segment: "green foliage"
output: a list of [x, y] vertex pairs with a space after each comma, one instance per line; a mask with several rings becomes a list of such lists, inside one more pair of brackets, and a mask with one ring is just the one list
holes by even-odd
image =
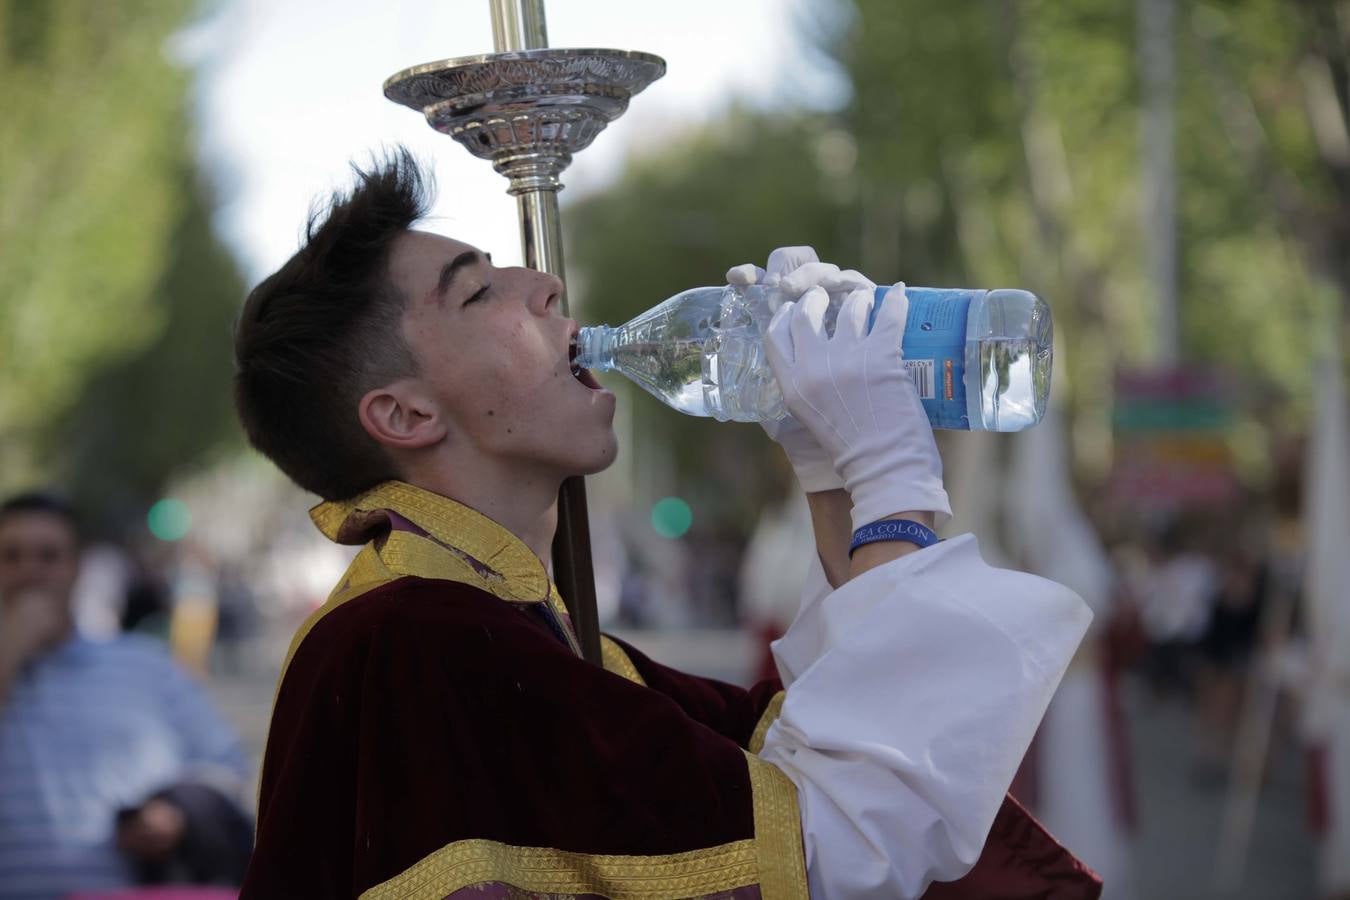
[[238, 442], [231, 396], [232, 373], [231, 332], [244, 287], [235, 262], [211, 230], [209, 195], [196, 173], [180, 164], [177, 177], [185, 206], [168, 242], [160, 280], [148, 294], [153, 312], [165, 322], [155, 339], [134, 354], [91, 369], [86, 376], [86, 387], [72, 408], [44, 438], [49, 457], [56, 462], [71, 490], [87, 507], [112, 513], [136, 508], [157, 496], [168, 476]]
[[204, 369], [214, 367], [212, 392], [228, 374], [224, 295], [238, 299], [238, 276], [207, 228], [207, 210], [192, 171], [188, 110], [189, 74], [168, 57], [167, 43], [198, 6], [193, 0], [93, 3], [82, 0], [0, 0], [0, 84], [4, 85], [4, 118], [0, 128], [0, 399], [0, 488], [53, 479], [94, 492], [94, 503], [111, 495], [93, 485], [125, 478], [127, 493], [151, 492], [174, 466], [187, 464], [206, 441], [220, 438], [221, 402], [190, 392], [204, 387]]

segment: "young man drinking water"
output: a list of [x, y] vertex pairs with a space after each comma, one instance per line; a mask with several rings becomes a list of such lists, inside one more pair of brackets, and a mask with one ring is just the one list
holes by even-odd
[[[542, 897], [687, 898], [1096, 897], [1098, 881], [1004, 793], [1090, 617], [1081, 600], [1058, 584], [985, 565], [970, 535], [925, 547], [928, 530], [950, 514], [935, 444], [912, 383], [898, 365], [905, 302], [885, 303], [869, 336], [870, 283], [798, 249], [775, 252], [767, 271], [740, 265], [728, 278], [775, 280], [785, 301], [767, 332], [768, 355], [794, 417], [773, 429], [807, 492], [818, 541], [796, 622], [774, 648], [782, 679], [746, 690], [669, 670], [616, 640], [604, 638], [604, 668], [585, 662], [547, 568], [562, 480], [603, 470], [615, 459], [614, 395], [571, 367], [569, 347], [578, 325], [560, 314], [561, 281], [537, 270], [499, 267], [473, 245], [411, 228], [427, 208], [420, 170], [404, 151], [367, 171], [309, 227], [304, 247], [249, 295], [236, 335], [238, 411], [252, 444], [322, 502], [310, 515], [328, 538], [363, 547], [325, 605], [296, 634], [279, 686], [262, 776], [257, 842], [243, 897]], [[912, 537], [849, 546], [854, 529], [899, 519], [923, 526], [871, 530]], [[823, 331], [824, 289], [851, 289], [832, 339]]]

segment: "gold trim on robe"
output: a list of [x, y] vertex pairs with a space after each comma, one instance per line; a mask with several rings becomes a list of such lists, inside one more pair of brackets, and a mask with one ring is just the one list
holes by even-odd
[[786, 692], [780, 690], [771, 699], [760, 718], [748, 742], [748, 748], [750, 752], [757, 755], [762, 751], [767, 733], [770, 727], [780, 716]]
[[746, 752], [752, 789], [756, 852], [760, 868], [761, 900], [807, 900], [808, 890], [798, 793], [796, 787], [781, 770], [752, 753]]
[[646, 683], [624, 650], [616, 641], [605, 635], [601, 635], [602, 664], [605, 670], [645, 687]]
[[[322, 503], [310, 510], [311, 519], [326, 536], [339, 543], [360, 544], [370, 539], [373, 533], [387, 526], [386, 510], [398, 513], [425, 531], [455, 556], [479, 569], [482, 582], [490, 593], [513, 602], [542, 602], [550, 595], [550, 582], [543, 564], [521, 540], [499, 524], [463, 504], [402, 482], [387, 481], [347, 501]], [[420, 573], [424, 577], [443, 577], [435, 574]]]
[[486, 840], [473, 839], [456, 842], [434, 852], [397, 876], [361, 894], [359, 900], [441, 900], [464, 888], [494, 883], [507, 884], [524, 891], [551, 895], [595, 894], [614, 900], [669, 900], [673, 898], [695, 898], [757, 883], [755, 840], [744, 840], [714, 848], [656, 857], [572, 853], [545, 848], [513, 846]]
[[[491, 519], [457, 502], [402, 482], [389, 480], [347, 501], [321, 503], [310, 510], [310, 518], [325, 536], [341, 544], [366, 543], [326, 601], [303, 621], [289, 647], [282, 669], [283, 676], [300, 643], [319, 620], [342, 603], [400, 577], [411, 576], [465, 583], [513, 603], [545, 602], [556, 595], [543, 564], [519, 538]], [[390, 510], [427, 532], [430, 538], [409, 532], [389, 529]]]
[[752, 789], [755, 837], [701, 850], [655, 856], [633, 856], [577, 853], [537, 847], [521, 847], [480, 839], [460, 840], [438, 849], [393, 878], [363, 892], [358, 900], [441, 900], [464, 888], [495, 883], [507, 884], [524, 891], [552, 895], [596, 895], [614, 900], [665, 900], [701, 897], [758, 884], [762, 900], [808, 900], [807, 883], [796, 788], [779, 769], [747, 752], [746, 757]]

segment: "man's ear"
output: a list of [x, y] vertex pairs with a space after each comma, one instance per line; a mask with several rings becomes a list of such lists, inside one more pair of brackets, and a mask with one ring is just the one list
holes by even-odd
[[447, 429], [433, 398], [419, 388], [415, 382], [404, 380], [369, 391], [360, 399], [357, 412], [362, 426], [371, 437], [383, 446], [404, 450], [416, 450], [436, 444], [445, 438]]

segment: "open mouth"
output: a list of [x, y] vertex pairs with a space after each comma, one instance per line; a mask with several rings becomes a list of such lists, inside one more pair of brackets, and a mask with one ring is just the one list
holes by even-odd
[[590, 390], [603, 390], [602, 386], [597, 382], [589, 370], [581, 367], [576, 364], [578, 348], [576, 339], [574, 335], [569, 344], [569, 360], [572, 376]]

